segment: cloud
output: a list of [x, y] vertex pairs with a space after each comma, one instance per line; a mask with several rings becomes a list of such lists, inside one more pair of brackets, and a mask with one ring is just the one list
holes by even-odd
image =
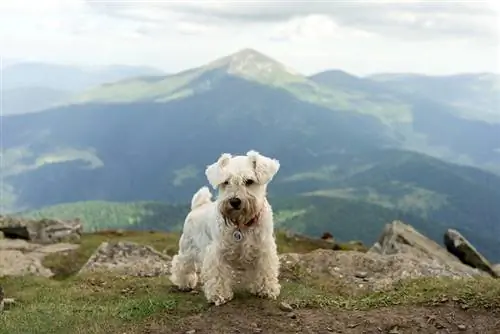
[[225, 1], [115, 0], [100, 1], [84, 0], [0, 0], [0, 56], [17, 59], [86, 65], [127, 64], [156, 66], [168, 72], [174, 72], [200, 65], [244, 48], [254, 48], [304, 73], [309, 73], [330, 68], [338, 68], [357, 74], [385, 71], [394, 72], [449, 73], [499, 70], [498, 35], [493, 26], [497, 23], [498, 5], [494, 3], [451, 3], [437, 0], [432, 2], [412, 1], [387, 2], [305, 1], [299, 2], [244, 0]]
[[109, 4], [87, 0], [90, 5], [105, 11], [111, 16], [127, 16], [138, 20], [151, 19], [153, 16], [139, 14], [142, 9], [147, 7], [158, 16], [168, 13], [188, 21], [217, 25], [288, 24], [307, 17], [327, 17], [336, 25], [356, 31], [363, 31], [368, 33], [403, 39], [425, 39], [452, 38], [474, 39], [478, 41], [498, 43], [499, 37], [499, 5], [495, 0], [470, 2], [432, 1], [411, 1], [407, 0], [393, 1], [353, 1], [349, 2], [341, 0], [321, 1], [289, 1], [283, 0], [261, 1], [238, 1], [156, 2], [134, 3], [130, 6], [118, 5], [120, 1]]

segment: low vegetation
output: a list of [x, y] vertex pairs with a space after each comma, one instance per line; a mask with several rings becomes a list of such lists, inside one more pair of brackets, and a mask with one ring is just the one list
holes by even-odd
[[[160, 251], [175, 252], [178, 235], [169, 233], [121, 231], [105, 231], [84, 235], [80, 249], [67, 255], [51, 255], [45, 259], [45, 264], [57, 273], [57, 279], [34, 277], [0, 278], [0, 283], [9, 297], [16, 298], [16, 304], [9, 310], [0, 315], [0, 333], [11, 334], [24, 333], [145, 333], [154, 328], [161, 328], [157, 333], [169, 333], [186, 331], [190, 317], [215, 312], [206, 302], [201, 293], [181, 293], [172, 288], [167, 277], [137, 278], [106, 274], [74, 275], [101, 242], [124, 240], [150, 245]], [[364, 311], [376, 308], [405, 306], [409, 307], [453, 304], [463, 309], [500, 310], [500, 281], [488, 278], [469, 280], [460, 280], [431, 278], [400, 282], [391, 292], [372, 292], [360, 295], [353, 295], [345, 291], [333, 280], [316, 280], [298, 271], [291, 274], [286, 272], [282, 273], [283, 291], [278, 301], [261, 300], [239, 291], [234, 301], [220, 308], [225, 315], [216, 314], [212, 320], [224, 322], [224, 316], [237, 313], [244, 308], [250, 310], [256, 309], [288, 314], [282, 310], [285, 302], [296, 312], [314, 310], [328, 317], [337, 312]], [[280, 251], [309, 251], [314, 245], [303, 241], [294, 241], [281, 232], [278, 236]]]

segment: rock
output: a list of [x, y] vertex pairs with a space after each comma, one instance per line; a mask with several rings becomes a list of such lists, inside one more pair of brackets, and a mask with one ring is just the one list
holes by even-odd
[[387, 224], [384, 229], [378, 240], [368, 252], [384, 255], [403, 254], [410, 254], [423, 261], [432, 262], [438, 262], [447, 266], [456, 271], [463, 272], [472, 272], [470, 267], [462, 263], [445, 249], [435, 242], [420, 233], [411, 226], [399, 221], [394, 221], [390, 224]]
[[497, 272], [493, 268], [489, 261], [481, 254], [477, 251], [473, 245], [460, 233], [456, 230], [452, 229], [448, 229], [444, 235], [444, 243], [448, 251], [459, 259], [461, 262], [474, 268], [476, 268], [488, 273], [494, 277], [498, 278], [499, 276]]
[[495, 264], [497, 265], [493, 265], [492, 268], [499, 277], [500, 275], [500, 264]]
[[155, 250], [151, 247], [131, 242], [104, 242], [98, 248], [82, 268], [79, 273], [80, 274], [98, 271], [110, 271], [131, 276], [145, 276], [150, 277], [170, 274], [170, 265], [171, 257], [161, 253]]
[[35, 244], [25, 241], [27, 240], [11, 239], [7, 239], [0, 242], [0, 277], [5, 276], [17, 276], [34, 275], [48, 277], [53, 276], [53, 272], [42, 265], [42, 261], [45, 256], [49, 254], [63, 252], [72, 251], [80, 246], [76, 244], [51, 244], [47, 245]]
[[1, 312], [5, 309], [9, 308], [11, 306], [15, 303], [15, 300], [12, 298], [5, 298], [5, 294], [3, 289], [0, 285], [0, 312]]
[[279, 307], [282, 311], [287, 312], [292, 312], [293, 310], [292, 306], [285, 302], [281, 302], [279, 305]]
[[79, 219], [77, 219], [70, 221], [65, 221], [53, 219], [29, 219], [16, 217], [0, 216], [0, 230], [6, 238], [22, 239], [41, 244], [45, 244], [63, 242], [71, 242], [79, 240], [82, 232], [82, 225]]
[[326, 232], [319, 238], [310, 237], [308, 236], [287, 231], [284, 236], [285, 242], [291, 242], [296, 248], [300, 248], [303, 251], [310, 251], [316, 249], [329, 249], [346, 251], [350, 250], [365, 251], [367, 250], [363, 243], [359, 241], [355, 241], [347, 243], [337, 243], [333, 237], [330, 233]]
[[335, 240], [332, 234], [328, 232], [324, 232], [322, 236], [321, 235], [321, 239], [329, 242], [334, 243], [335, 241]]
[[5, 306], [4, 299], [5, 296], [3, 288], [0, 285], [0, 311], [1, 313], [4, 309], [4, 304]]
[[5, 238], [4, 234], [1, 230], [0, 233], [0, 240]]
[[[403, 279], [426, 277], [436, 277], [436, 276], [457, 278], [464, 277], [470, 277], [481, 275], [479, 271], [464, 265], [460, 269], [435, 260], [422, 258], [409, 253], [403, 254], [382, 255], [373, 252], [365, 253], [353, 251], [349, 252], [339, 252], [331, 250], [320, 249], [304, 254], [290, 253], [280, 255], [282, 278], [286, 279], [289, 275], [294, 278], [298, 267], [303, 275], [309, 275], [323, 278], [327, 281], [335, 282], [353, 291], [380, 291], [390, 289], [399, 281]], [[364, 277], [361, 285], [358, 277], [361, 272]]]
[[4, 250], [0, 252], [0, 276], [19, 276], [34, 275], [38, 276], [49, 277], [53, 276], [52, 271], [44, 267], [41, 262], [41, 259], [36, 257], [29, 253], [24, 253], [18, 250]]

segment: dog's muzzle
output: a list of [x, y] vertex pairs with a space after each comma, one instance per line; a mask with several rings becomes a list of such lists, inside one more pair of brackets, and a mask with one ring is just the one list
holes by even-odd
[[229, 198], [222, 202], [220, 204], [219, 210], [225, 221], [227, 225], [232, 224], [240, 228], [248, 227], [252, 225], [258, 221], [259, 213], [255, 200], [253, 198], [247, 199], [242, 199], [238, 197], [234, 196]]
[[234, 198], [230, 198], [229, 201], [230, 206], [235, 210], [239, 210], [241, 207], [241, 203], [242, 203], [241, 199], [240, 199], [236, 197], [232, 197]]

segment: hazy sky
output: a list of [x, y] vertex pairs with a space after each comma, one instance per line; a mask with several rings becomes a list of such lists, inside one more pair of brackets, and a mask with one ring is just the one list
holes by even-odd
[[433, 74], [486, 71], [500, 71], [500, 2], [493, 1], [354, 1], [313, 1], [171, 1], [163, 0], [143, 1], [111, 0], [107, 1], [79, 0], [0, 0], [0, 53], [6, 60], [21, 59], [90, 65], [117, 64], [151, 65], [172, 72], [200, 65], [243, 48], [254, 48], [304, 73], [336, 68], [359, 74], [378, 72], [417, 72]]

